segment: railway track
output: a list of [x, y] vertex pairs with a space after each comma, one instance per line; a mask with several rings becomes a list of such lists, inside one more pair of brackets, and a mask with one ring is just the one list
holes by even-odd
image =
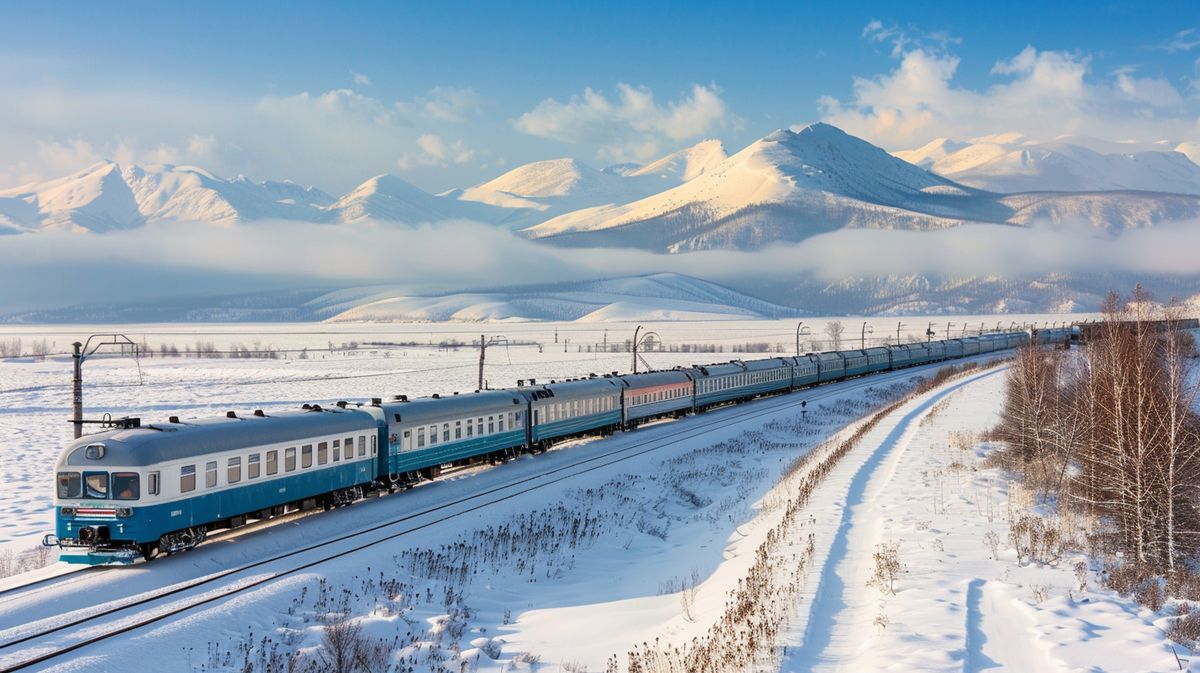
[[[144, 594], [118, 605], [98, 604], [90, 613], [29, 632], [0, 643], [0, 673], [21, 671], [109, 639], [130, 632], [361, 551], [374, 546], [587, 473], [592, 472], [701, 436], [713, 428], [774, 414], [807, 401], [819, 400], [904, 378], [946, 364], [934, 363], [909, 369], [870, 375], [850, 381], [851, 385], [804, 396], [787, 393], [755, 401], [753, 405], [739, 409], [732, 407], [713, 418], [704, 418], [678, 433], [636, 441], [617, 449], [525, 477], [320, 542]], [[101, 630], [63, 645], [50, 645], [20, 660], [13, 648], [77, 628], [81, 631]], [[267, 567], [292, 558], [295, 562], [274, 570]], [[111, 629], [102, 629], [102, 619], [115, 618]], [[996, 356], [992, 354], [961, 360], [967, 362]], [[181, 597], [177, 602], [156, 605], [172, 597]], [[42, 584], [58, 578], [46, 578], [30, 584]], [[351, 546], [334, 549], [345, 542]], [[230, 580], [223, 586], [216, 586], [223, 580]]]

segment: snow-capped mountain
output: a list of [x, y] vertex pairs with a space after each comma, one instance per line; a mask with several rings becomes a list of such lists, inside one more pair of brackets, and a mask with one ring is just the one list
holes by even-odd
[[140, 227], [146, 222], [134, 196], [116, 164], [107, 162], [94, 165], [62, 178], [0, 191], [0, 224], [14, 231], [37, 229], [60, 231], [90, 231], [98, 233]]
[[229, 180], [218, 177], [201, 168], [169, 165], [147, 166], [132, 165], [122, 169], [121, 174], [138, 204], [139, 210], [148, 221], [170, 219], [227, 224], [233, 224], [239, 221], [271, 218], [301, 220], [311, 220], [319, 217], [322, 210], [334, 201], [333, 197], [314, 187], [304, 187], [291, 182], [255, 182], [241, 175]]
[[[461, 321], [468, 322], [491, 321], [570, 320], [585, 322], [746, 319], [788, 317], [799, 314], [797, 310], [758, 299], [717, 284], [681, 274], [660, 273], [650, 275], [548, 285], [523, 286], [485, 291], [466, 291], [434, 296], [415, 296], [394, 292], [384, 292], [365, 299], [355, 298], [354, 305], [327, 319], [332, 322], [361, 321]], [[318, 297], [313, 303], [319, 304], [324, 300]]]
[[[121, 166], [107, 161], [58, 179], [0, 191], [0, 233], [57, 230], [104, 233], [173, 219], [229, 226], [264, 218], [334, 224], [370, 220], [411, 224], [468, 218], [522, 231], [527, 236], [562, 245], [624, 246], [671, 252], [710, 248], [753, 249], [843, 228], [934, 229], [980, 222], [1024, 225], [1040, 220], [1080, 219], [1112, 233], [1200, 215], [1200, 169], [1180, 152], [1151, 150], [1106, 155], [1073, 142], [1037, 143], [1015, 133], [990, 136], [963, 143], [943, 139], [897, 157], [824, 123], [776, 131], [729, 157], [718, 140], [703, 141], [643, 166], [623, 165], [598, 170], [572, 158], [526, 163], [480, 185], [433, 195], [391, 174], [373, 177], [340, 198], [289, 182], [255, 182], [243, 176], [227, 179], [193, 166]], [[1009, 195], [986, 190], [982, 186], [1023, 190]], [[1101, 149], [1104, 141], [1079, 139]], [[1142, 150], [1143, 145], [1109, 144]]]
[[1050, 142], [1038, 142], [1016, 133], [972, 139], [965, 142], [939, 138], [915, 150], [895, 152], [896, 156], [928, 170], [966, 185], [995, 192], [1140, 190], [1187, 194], [1200, 194], [1200, 167], [1183, 152], [1193, 150], [1190, 143], [1118, 143], [1080, 137], [1069, 137]]
[[[1076, 217], [1112, 232], [1200, 215], [1200, 197], [1143, 192], [999, 194], [967, 186], [925, 170], [827, 124], [819, 123], [800, 128], [775, 131], [683, 185], [633, 202], [568, 213], [524, 230], [529, 237], [563, 245], [636, 247], [671, 252], [711, 248], [753, 249], [779, 242], [799, 241], [819, 233], [845, 228], [930, 230], [972, 223], [1028, 224], [1042, 218], [1057, 221]], [[927, 148], [930, 156], [954, 149], [953, 144]]]
[[597, 322], [752, 319], [791, 317], [805, 312], [769, 302], [724, 286], [682, 274], [662, 273], [557, 284], [464, 290], [433, 295], [395, 286], [356, 287], [330, 291], [320, 290], [273, 291], [235, 295], [175, 297], [166, 300], [84, 305], [0, 315], [0, 323], [17, 322], [109, 323], [183, 321], [241, 322], [266, 321], [446, 321], [469, 322], [562, 320]]
[[725, 159], [725, 151], [719, 140], [705, 140], [693, 146], [670, 154], [643, 166], [632, 164], [617, 164], [599, 171], [576, 159], [566, 158], [534, 162], [517, 167], [494, 179], [468, 188], [444, 192], [441, 196], [464, 201], [480, 203], [510, 210], [499, 222], [512, 228], [527, 227], [565, 213], [597, 207], [623, 203], [642, 198], [693, 179]]

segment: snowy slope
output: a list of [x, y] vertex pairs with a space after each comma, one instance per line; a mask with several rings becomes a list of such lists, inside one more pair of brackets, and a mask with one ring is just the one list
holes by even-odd
[[[918, 167], [827, 124], [813, 124], [796, 130], [784, 129], [772, 133], [683, 185], [628, 204], [589, 208], [561, 216], [525, 230], [526, 235], [561, 245], [638, 247], [671, 252], [710, 248], [753, 249], [779, 242], [799, 241], [819, 233], [845, 228], [870, 228], [926, 230], [977, 222], [1027, 224], [1040, 217], [1056, 220], [1074, 216], [1114, 231], [1200, 215], [1200, 200], [1193, 196], [1124, 191], [1087, 195], [1072, 193], [1005, 196], [967, 186]], [[1024, 142], [1023, 137], [1006, 134], [984, 138], [957, 150], [951, 141], [932, 143], [911, 156], [915, 159], [978, 169], [1005, 157], [1004, 143]], [[1139, 167], [1164, 177], [1179, 168], [1174, 185], [1183, 187], [1188, 176], [1183, 155], [1158, 154], [1152, 157], [1136, 157]], [[1137, 182], [1113, 179], [1113, 184]]]
[[1050, 142], [1038, 142], [1013, 133], [960, 142], [943, 139], [936, 140], [916, 150], [896, 152], [895, 156], [966, 185], [995, 192], [1139, 190], [1200, 195], [1200, 167], [1178, 149], [1189, 150], [1188, 143], [1117, 143], [1079, 137], [1069, 137]]
[[449, 191], [439, 196], [484, 204], [511, 211], [499, 221], [513, 229], [528, 227], [565, 213], [596, 207], [624, 203], [651, 195], [692, 179], [724, 160], [726, 152], [718, 140], [705, 140], [691, 147], [680, 150], [643, 166], [623, 164], [597, 170], [575, 159], [565, 158], [534, 162], [517, 167], [494, 179], [468, 188]]
[[[980, 195], [887, 154], [882, 150], [826, 124], [817, 123], [795, 130], [784, 129], [772, 133], [685, 184], [636, 202], [569, 214], [525, 230], [534, 239], [610, 230], [608, 235], [587, 237], [592, 243], [608, 242], [676, 251], [711, 247], [754, 248], [778, 240], [800, 240], [814, 234], [846, 226], [923, 229], [953, 226], [964, 219], [985, 219], [992, 204]], [[1004, 214], [999, 211], [990, 214], [993, 218]]]
[[338, 296], [334, 302], [319, 297], [313, 303], [339, 306], [346, 309], [328, 319], [332, 322], [363, 321], [458, 321], [463, 322], [549, 320], [578, 320], [588, 322], [739, 319], [795, 315], [797, 311], [757, 299], [709, 282], [677, 274], [653, 275], [547, 286], [525, 286], [485, 292], [463, 292], [434, 296], [414, 296], [400, 292], [384, 292], [350, 298], [348, 302], [341, 301], [346, 295]]
[[671, 185], [682, 183], [693, 179], [714, 168], [728, 157], [720, 140], [708, 139], [688, 148], [675, 152], [627, 174], [632, 177], [656, 177]]
[[148, 220], [172, 219], [227, 224], [239, 221], [272, 218], [310, 221], [321, 216], [322, 209], [333, 202], [334, 198], [314, 187], [305, 188], [291, 182], [270, 182], [256, 183], [242, 175], [228, 181], [203, 169], [189, 166], [154, 165], [146, 166], [133, 165], [125, 168], [121, 173], [134, 195], [141, 212]]
[[65, 177], [40, 183], [29, 184], [0, 192], [0, 226], [67, 231], [90, 231], [99, 233], [142, 226], [145, 221], [132, 192], [122, 177], [119, 166], [110, 162], [102, 162]]

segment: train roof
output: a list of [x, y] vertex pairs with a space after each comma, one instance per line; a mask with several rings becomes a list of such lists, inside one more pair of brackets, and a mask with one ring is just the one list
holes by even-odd
[[619, 377], [629, 387], [636, 388], [684, 382], [693, 379], [686, 371], [677, 369], [624, 375]]
[[[359, 410], [345, 410], [335, 408], [316, 411], [290, 411], [261, 416], [215, 417], [113, 430], [86, 436], [73, 441], [64, 448], [58, 464], [76, 467], [126, 467], [149, 466], [165, 462], [200, 457], [215, 453], [301, 440], [317, 436], [374, 429], [377, 425], [371, 416]], [[88, 459], [85, 455], [85, 447], [101, 443], [105, 448], [101, 459]]]
[[742, 373], [746, 370], [742, 363], [736, 362], [726, 362], [724, 363], [718, 363], [702, 365], [694, 365], [692, 369], [700, 377], [714, 377]]
[[514, 410], [524, 403], [525, 398], [512, 390], [486, 390], [479, 392], [448, 396], [416, 398], [410, 401], [389, 402], [381, 405], [363, 408], [375, 414], [382, 414], [383, 420], [394, 424], [399, 413], [399, 422], [405, 424], [418, 424], [486, 414], [502, 413]]
[[790, 364], [783, 358], [770, 358], [766, 359], [759, 359], [743, 361], [747, 371], [759, 371], [786, 367]]
[[[596, 378], [580, 379], [554, 382], [547, 384], [540, 384], [529, 386], [522, 386], [515, 389], [510, 389], [528, 400], [541, 399], [570, 400], [595, 397], [600, 395], [616, 393], [626, 386], [622, 379], [615, 377], [598, 377]], [[537, 390], [547, 394], [540, 394]]]

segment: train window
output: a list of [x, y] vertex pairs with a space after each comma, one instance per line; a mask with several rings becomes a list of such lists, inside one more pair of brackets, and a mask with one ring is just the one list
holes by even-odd
[[495, 432], [494, 417], [489, 415], [488, 420], [488, 434], [491, 434]]
[[425, 447], [425, 427], [417, 428], [417, 444], [418, 448]]
[[[317, 446], [317, 460], [319, 465], [325, 465], [328, 461], [328, 442], [319, 442]], [[305, 465], [307, 468], [311, 463], [311, 457], [309, 465]]]
[[233, 484], [239, 482], [241, 479], [241, 457], [230, 457], [227, 462], [227, 484]]
[[366, 454], [366, 435], [358, 437], [358, 456], [363, 458]]
[[443, 436], [442, 437], [443, 441], [448, 442], [450, 441], [450, 432], [448, 423], [444, 423], [442, 427]]
[[333, 462], [338, 462], [341, 458], [341, 440], [333, 440], [332, 447], [332, 458]]
[[160, 472], [156, 471], [148, 472], [148, 488], [147, 490], [149, 495], [159, 495], [160, 491]]
[[185, 493], [195, 490], [196, 486], [196, 469], [195, 465], [181, 466], [180, 487], [180, 491]]
[[432, 445], [438, 443], [438, 430], [436, 425], [429, 426], [429, 443]]
[[249, 455], [247, 462], [247, 479], [255, 479], [259, 477], [261, 468], [260, 459], [260, 454], [255, 454]]
[[296, 447], [286, 448], [285, 453], [284, 466], [287, 473], [295, 470], [297, 465], [296, 458]]
[[215, 461], [208, 461], [206, 465], [205, 482], [206, 488], [213, 488], [217, 486], [218, 482], [218, 463]]
[[503, 414], [498, 417], [498, 432], [504, 432], [505, 417]]
[[82, 478], [80, 472], [59, 472], [57, 476], [57, 497], [62, 498], [79, 498], [82, 492]]
[[274, 450], [266, 452], [266, 473], [268, 476], [277, 474], [278, 470], [278, 450]]
[[461, 421], [456, 421], [455, 426], [455, 439], [458, 440], [462, 439], [462, 426]]
[[469, 419], [466, 424], [466, 436], [469, 438], [473, 436], [473, 432], [474, 426], [472, 422]]
[[140, 478], [138, 473], [128, 472], [123, 472], [119, 473], [113, 473], [111, 477], [113, 497], [118, 500], [138, 500], [140, 496]]
[[478, 417], [476, 423], [476, 434], [481, 436], [484, 434], [483, 417]]
[[99, 473], [84, 473], [85, 496], [89, 498], [108, 498], [108, 489], [109, 477], [108, 473], [101, 472]]
[[377, 438], [373, 436], [371, 438], [371, 454], [372, 456], [376, 455], [377, 449], [376, 444]]
[[304, 445], [301, 450], [301, 468], [306, 469], [311, 467], [313, 463], [313, 445]]

